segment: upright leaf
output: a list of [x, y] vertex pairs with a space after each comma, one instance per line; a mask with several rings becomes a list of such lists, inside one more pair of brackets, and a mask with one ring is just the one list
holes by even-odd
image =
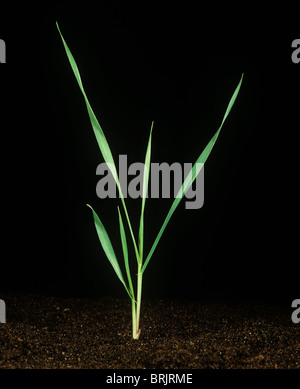
[[142, 273], [145, 270], [152, 256], [163, 233], [169, 221], [175, 210], [179, 204], [183, 196], [188, 190], [192, 184], [194, 180], [201, 170], [209, 155], [218, 137], [222, 127], [233, 106], [239, 91], [242, 83], [243, 75], [242, 75], [241, 79], [232, 96], [229, 103], [222, 121], [220, 127], [211, 139], [193, 166], [191, 170], [188, 174], [180, 190], [181, 196], [175, 198], [173, 203], [159, 232], [146, 259], [144, 264], [142, 268]]
[[131, 277], [129, 264], [128, 253], [128, 248], [127, 243], [126, 236], [122, 219], [120, 209], [119, 211], [119, 206], [118, 208], [119, 219], [120, 233], [122, 246], [124, 259], [125, 267], [128, 281], [130, 290], [131, 292], [132, 298], [134, 301], [134, 290]]
[[143, 182], [143, 192], [142, 203], [140, 220], [139, 235], [139, 246], [140, 262], [142, 262], [143, 258], [143, 252], [144, 230], [144, 212], [146, 199], [147, 195], [149, 178], [150, 172], [151, 148], [152, 132], [153, 126], [153, 122], [152, 122], [151, 126], [149, 139], [146, 154], [144, 167]]

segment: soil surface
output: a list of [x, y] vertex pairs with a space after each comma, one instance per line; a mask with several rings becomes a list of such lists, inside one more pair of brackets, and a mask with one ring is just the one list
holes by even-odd
[[141, 324], [142, 331], [139, 341], [131, 339], [131, 301], [107, 298], [97, 299], [76, 299], [28, 295], [22, 296], [0, 295], [6, 303], [7, 315], [7, 324], [0, 324], [0, 368], [45, 369], [82, 369], [136, 368], [145, 369], [201, 369], [206, 368], [229, 369], [244, 368], [273, 369], [300, 368], [300, 326], [291, 322], [291, 311], [273, 307], [233, 304], [189, 302], [176, 300], [167, 300], [143, 301]]

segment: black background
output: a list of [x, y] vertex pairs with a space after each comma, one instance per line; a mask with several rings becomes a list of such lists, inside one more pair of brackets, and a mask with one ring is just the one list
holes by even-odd
[[[144, 160], [151, 121], [155, 121], [152, 145], [152, 162], [194, 162], [220, 124], [229, 100], [243, 72], [244, 80], [236, 103], [205, 166], [205, 204], [200, 210], [185, 210], [183, 201], [173, 216], [145, 272], [143, 288], [143, 298], [182, 297], [192, 299], [243, 301], [290, 305], [299, 292], [298, 219], [298, 169], [299, 97], [300, 65], [291, 61], [291, 42], [300, 36], [293, 19], [294, 10], [263, 10], [245, 5], [231, 10], [186, 3], [155, 5], [151, 2], [112, 2], [67, 6], [58, 4], [10, 9], [0, 15], [0, 36], [7, 44], [7, 64], [1, 65], [2, 201], [3, 242], [0, 292], [27, 292], [69, 296], [103, 296], [126, 297], [125, 291], [115, 275], [98, 241], [90, 211], [85, 204], [90, 203], [98, 213], [109, 234], [121, 263], [122, 257], [117, 214], [118, 200], [99, 200], [96, 195], [96, 166], [103, 161], [94, 137], [83, 99], [69, 64], [55, 24], [58, 20], [62, 32], [78, 64], [87, 95], [105, 133], [116, 161], [119, 154], [127, 154], [129, 163]], [[171, 200], [149, 199], [146, 204], [145, 221], [145, 252], [149, 251], [171, 204]], [[128, 209], [137, 235], [141, 200], [127, 200]], [[136, 264], [131, 251], [132, 270]]]

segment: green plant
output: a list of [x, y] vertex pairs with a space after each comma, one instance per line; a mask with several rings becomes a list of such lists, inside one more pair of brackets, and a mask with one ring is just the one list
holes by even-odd
[[111, 151], [103, 131], [93, 111], [83, 87], [79, 71], [73, 56], [63, 37], [57, 23], [57, 27], [63, 43], [69, 61], [85, 101], [91, 124], [104, 160], [109, 167], [116, 183], [121, 200], [122, 205], [129, 229], [134, 249], [137, 262], [137, 290], [136, 295], [133, 286], [129, 264], [128, 251], [126, 235], [120, 209], [118, 208], [119, 223], [121, 240], [128, 285], [126, 283], [119, 265], [116, 255], [109, 237], [106, 230], [97, 214], [90, 205], [87, 206], [91, 208], [97, 233], [102, 246], [107, 257], [129, 296], [132, 303], [132, 335], [134, 339], [138, 339], [140, 334], [140, 316], [143, 274], [172, 215], [179, 204], [182, 198], [188, 190], [197, 176], [208, 157], [218, 137], [222, 127], [233, 106], [241, 86], [243, 74], [231, 98], [220, 126], [205, 148], [200, 155], [182, 184], [181, 191], [181, 196], [175, 198], [160, 230], [145, 260], [144, 259], [144, 249], [143, 245], [144, 239], [144, 215], [146, 196], [148, 185], [151, 154], [151, 145], [153, 122], [152, 122], [145, 160], [145, 166], [143, 180], [143, 193], [139, 228], [138, 245], [135, 238], [120, 184], [117, 171]]

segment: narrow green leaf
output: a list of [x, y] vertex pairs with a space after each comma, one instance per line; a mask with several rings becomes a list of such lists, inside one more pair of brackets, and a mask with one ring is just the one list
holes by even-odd
[[146, 153], [145, 162], [144, 166], [145, 164], [143, 179], [143, 195], [142, 200], [141, 215], [140, 219], [139, 236], [139, 245], [140, 263], [142, 262], [143, 258], [143, 252], [144, 230], [144, 212], [147, 193], [148, 189], [148, 185], [150, 172], [151, 148], [152, 133], [154, 121], [152, 122], [151, 126], [149, 139]]
[[59, 29], [58, 23], [56, 23], [61, 38], [68, 58], [72, 69], [76, 78], [81, 91], [85, 101], [91, 124], [99, 146], [101, 152], [106, 163], [107, 163], [118, 186], [119, 190], [121, 190], [119, 183], [117, 172], [113, 157], [109, 146], [104, 133], [92, 109], [84, 89], [78, 67], [72, 54]]
[[163, 233], [170, 219], [185, 193], [186, 193], [192, 184], [197, 175], [198, 175], [211, 152], [214, 145], [218, 137], [222, 127], [233, 106], [241, 86], [243, 78], [243, 73], [240, 81], [233, 94], [231, 98], [222, 121], [219, 128], [205, 148], [199, 157], [184, 181], [184, 182], [180, 190], [181, 196], [175, 198], [173, 203], [159, 232], [146, 259], [144, 264], [142, 268], [142, 272], [144, 272], [152, 256]]
[[127, 275], [129, 286], [133, 300], [135, 299], [134, 294], [134, 290], [131, 277], [129, 263], [128, 254], [128, 250], [126, 236], [124, 227], [121, 215], [121, 213], [118, 206], [119, 221], [120, 229], [120, 233], [122, 246], [124, 259], [125, 267]]
[[86, 204], [92, 211], [95, 225], [99, 240], [108, 259], [116, 273], [119, 279], [124, 286], [131, 299], [132, 297], [129, 291], [125, 282], [116, 256], [109, 237], [106, 230], [97, 214], [90, 205]]
[[120, 194], [121, 200], [123, 206], [133, 242], [136, 255], [138, 262], [139, 260], [139, 254], [130, 221], [125, 202], [121, 187], [119, 181], [115, 163], [109, 146], [103, 131], [92, 109], [86, 94], [84, 90], [83, 85], [78, 67], [72, 54], [60, 31], [58, 23], [56, 21], [57, 28], [61, 37], [66, 53], [75, 76], [85, 101], [87, 109], [91, 124], [99, 146], [101, 152], [104, 159], [112, 173]]

